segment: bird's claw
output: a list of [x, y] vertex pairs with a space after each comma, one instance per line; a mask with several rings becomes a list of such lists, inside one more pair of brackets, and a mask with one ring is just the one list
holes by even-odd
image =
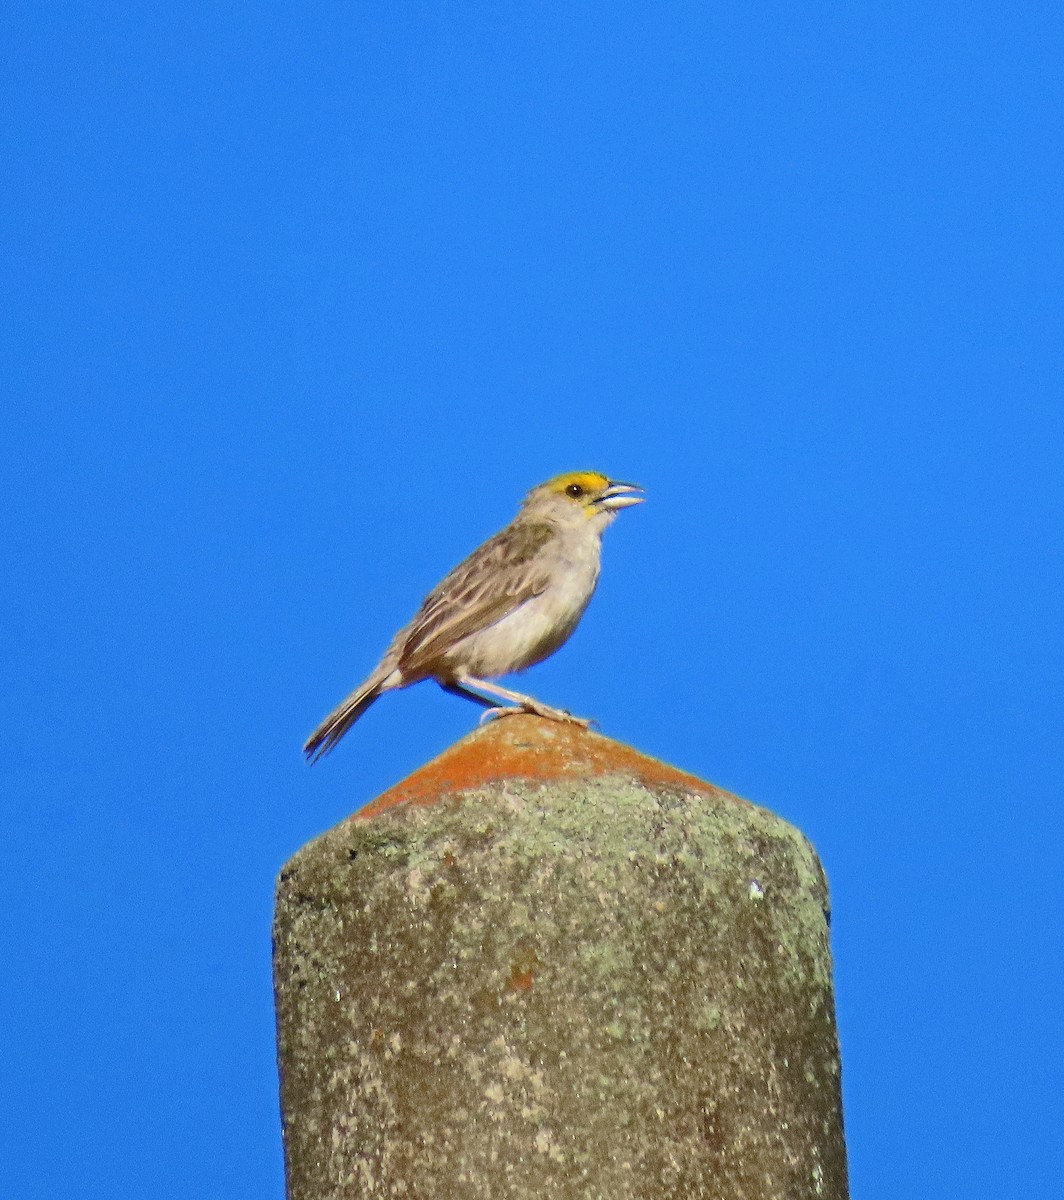
[[489, 721], [498, 719], [504, 716], [525, 713], [529, 711], [520, 706], [496, 706], [483, 711], [478, 724], [482, 725]]
[[584, 718], [576, 716], [566, 710], [550, 710], [539, 714], [562, 723], [575, 725], [586, 730], [591, 724], [591, 719]]

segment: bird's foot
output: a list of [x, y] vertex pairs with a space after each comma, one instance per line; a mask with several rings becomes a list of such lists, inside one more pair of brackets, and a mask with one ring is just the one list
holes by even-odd
[[593, 723], [591, 719], [576, 716], [566, 710], [555, 709], [545, 705], [541, 705], [531, 711], [540, 716], [563, 723], [574, 725], [582, 729], [588, 729]]
[[594, 722], [590, 719], [575, 716], [567, 711], [551, 707], [536, 701], [531, 701], [519, 705], [491, 707], [484, 712], [480, 719], [480, 724], [509, 715], [522, 714], [538, 716], [563, 723], [572, 724], [584, 729], [589, 728]]
[[523, 714], [528, 711], [522, 706], [497, 706], [486, 709], [480, 717], [479, 724], [482, 725], [490, 721], [495, 720], [508, 715]]

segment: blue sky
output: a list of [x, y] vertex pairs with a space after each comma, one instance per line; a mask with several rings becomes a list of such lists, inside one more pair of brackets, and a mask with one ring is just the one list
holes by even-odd
[[16, 5], [3, 32], [0, 357], [7, 385], [0, 440], [6, 498], [0, 595], [3, 847], [0, 1140], [12, 1196], [282, 1197], [269, 952], [273, 877], [293, 851], [473, 727], [478, 711], [428, 685], [382, 699], [331, 758], [309, 771], [298, 747], [445, 571], [510, 517], [526, 488], [557, 471], [588, 466], [646, 485], [651, 499], [608, 531], [601, 589], [572, 643], [522, 682], [543, 699], [598, 718], [604, 731], [776, 810], [813, 838], [832, 880], [837, 987], [853, 1195], [861, 1200], [1046, 1195], [1059, 1183], [1062, 1078], [1061, 891], [1062, 302], [1060, 5], [709, 5], [310, 4], [288, 7]]

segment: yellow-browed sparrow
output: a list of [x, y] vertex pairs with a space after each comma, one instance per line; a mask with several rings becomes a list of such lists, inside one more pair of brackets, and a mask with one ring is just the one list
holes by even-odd
[[[560, 475], [530, 491], [514, 520], [461, 563], [427, 596], [411, 623], [397, 634], [375, 671], [321, 723], [303, 747], [310, 762], [329, 752], [380, 694], [431, 678], [444, 688], [490, 708], [485, 716], [522, 711], [586, 726], [589, 722], [487, 681], [520, 670], [545, 659], [565, 642], [576, 627], [596, 587], [600, 568], [601, 535], [618, 510], [642, 502], [638, 485], [611, 481], [600, 473], [587, 471]], [[492, 707], [501, 699], [513, 707]]]

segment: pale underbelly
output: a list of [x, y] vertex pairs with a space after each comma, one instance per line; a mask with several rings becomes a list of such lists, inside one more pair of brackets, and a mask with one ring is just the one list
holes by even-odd
[[543, 660], [560, 647], [575, 629], [590, 599], [592, 588], [586, 594], [573, 597], [552, 597], [547, 593], [529, 601], [494, 625], [459, 642], [447, 659], [458, 671], [475, 677], [490, 678], [522, 670]]

